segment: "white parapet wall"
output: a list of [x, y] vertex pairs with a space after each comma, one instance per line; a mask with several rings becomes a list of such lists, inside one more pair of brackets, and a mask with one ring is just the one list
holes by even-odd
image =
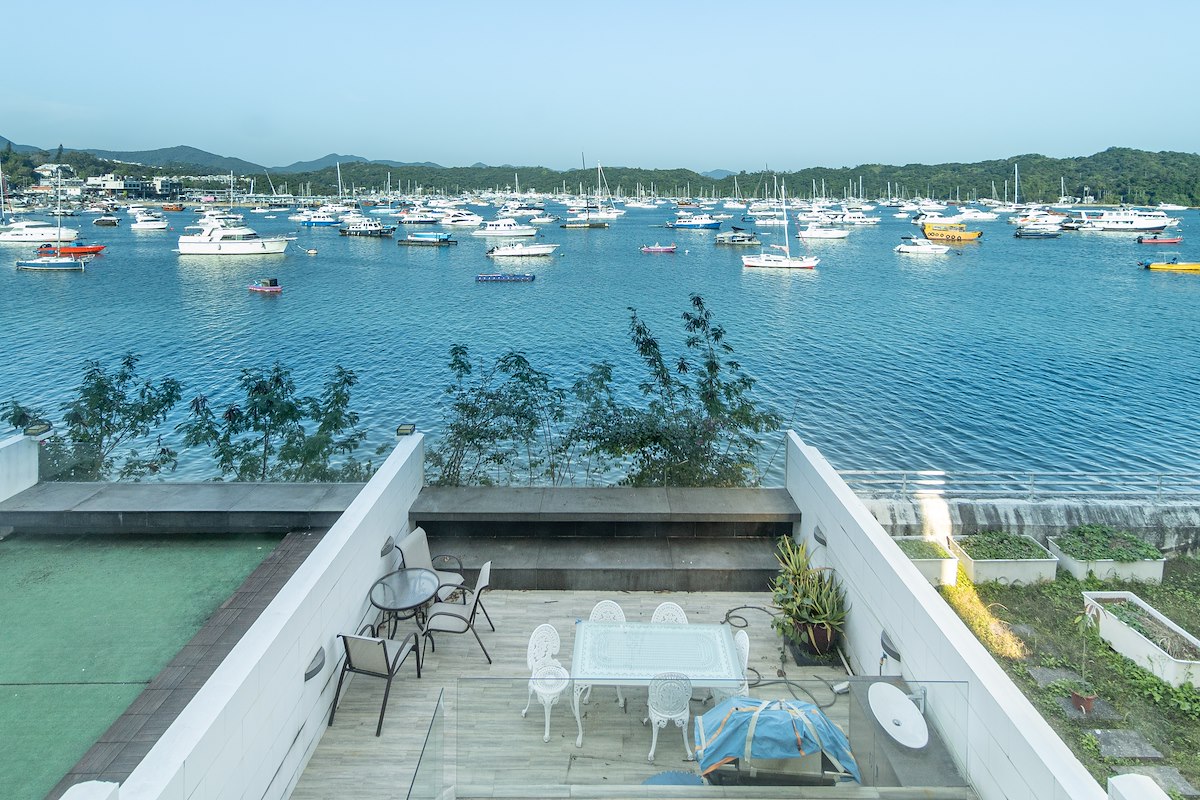
[[[390, 536], [398, 538], [408, 531], [408, 510], [423, 485], [423, 437], [419, 434], [401, 439], [397, 447], [162, 737], [114, 795], [109, 793], [113, 784], [90, 783], [71, 787], [63, 800], [219, 800], [250, 797], [272, 800], [288, 797], [325, 729], [342, 658], [337, 634], [356, 631], [372, 613], [367, 597], [372, 582], [397, 566], [394, 552], [380, 553]], [[318, 651], [324, 651], [324, 667], [307, 682], [305, 673]]]
[[0, 440], [0, 500], [5, 500], [35, 485], [38, 480], [38, 468], [39, 446], [36, 438], [19, 434]]
[[[927, 714], [981, 800], [1028, 798], [1051, 800], [1100, 800], [1107, 795], [976, 638], [913, 565], [818, 450], [805, 444], [793, 431], [788, 433], [786, 486], [803, 517], [796, 536], [808, 542], [815, 564], [833, 567], [845, 587], [850, 608], [847, 629], [848, 656], [858, 674], [898, 674], [928, 687]], [[886, 632], [900, 654], [900, 661], [882, 660], [881, 633]], [[818, 544], [813, 531], [819, 527], [826, 544]]]

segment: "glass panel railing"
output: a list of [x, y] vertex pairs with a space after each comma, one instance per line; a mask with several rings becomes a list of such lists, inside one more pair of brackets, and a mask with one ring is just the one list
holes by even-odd
[[[646, 724], [648, 689], [623, 678], [624, 686], [595, 684], [589, 693], [581, 688], [578, 721], [573, 710], [574, 686], [548, 675], [532, 687], [529, 679], [458, 679], [456, 690], [455, 756], [450, 779], [459, 796], [481, 796], [508, 789], [536, 792], [536, 787], [639, 785], [645, 783], [686, 782], [720, 784], [814, 786], [854, 785], [856, 774], [864, 786], [967, 786], [960, 769], [966, 762], [967, 685], [963, 683], [902, 681], [897, 678], [849, 678], [843, 688], [834, 680], [763, 679], [750, 687], [749, 699], [713, 699], [709, 688], [692, 688], [686, 742], [697, 760], [687, 760], [682, 729], [669, 721], [659, 728], [653, 762], [648, 761], [654, 729]], [[750, 758], [746, 758], [746, 735], [754, 721]], [[884, 694], [878, 715], [872, 709], [872, 695]], [[872, 690], [872, 683], [891, 683], [888, 689]], [[797, 734], [804, 743], [805, 754], [796, 749]]]
[[443, 689], [438, 694], [435, 706], [407, 796], [408, 800], [439, 800], [450, 796], [445, 757], [445, 693]]

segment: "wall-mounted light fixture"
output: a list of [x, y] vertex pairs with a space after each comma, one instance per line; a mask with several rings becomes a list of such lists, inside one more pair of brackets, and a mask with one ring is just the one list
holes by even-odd
[[396, 431], [396, 436], [399, 437], [411, 435], [415, 432], [416, 428], [415, 424], [411, 423], [404, 423], [397, 426]]
[[305, 671], [304, 676], [304, 681], [306, 682], [317, 676], [321, 671], [325, 664], [325, 651], [323, 647], [320, 647], [313, 657]]
[[818, 544], [827, 545], [827, 539], [825, 533], [819, 525], [815, 525], [813, 532], [813, 537]]
[[886, 630], [881, 632], [880, 643], [884, 654], [890, 659], [897, 662], [902, 661], [900, 652], [890, 637]]

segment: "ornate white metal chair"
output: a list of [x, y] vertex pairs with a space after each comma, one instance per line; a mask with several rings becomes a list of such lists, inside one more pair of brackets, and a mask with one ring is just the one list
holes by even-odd
[[748, 633], [743, 629], [739, 629], [734, 635], [734, 641], [742, 670], [743, 680], [740, 686], [736, 686], [714, 688], [710, 693], [714, 703], [718, 703], [730, 697], [750, 695], [748, 681], [745, 676], [748, 669], [749, 649], [750, 645]]
[[550, 709], [557, 702], [570, 683], [570, 674], [556, 658], [560, 648], [560, 640], [557, 631], [551, 624], [541, 624], [534, 631], [527, 646], [527, 665], [531, 672], [528, 688], [527, 706], [521, 712], [522, 717], [526, 716], [535, 694], [544, 707], [545, 723], [543, 741], [549, 742]]
[[651, 619], [651, 623], [683, 624], [687, 624], [688, 620], [685, 612], [679, 605], [673, 602], [668, 601], [660, 604], [654, 611]]
[[648, 723], [652, 725], [652, 744], [647, 761], [653, 764], [659, 729], [666, 727], [669, 722], [673, 722], [681, 728], [688, 761], [695, 760], [689, 744], [688, 727], [690, 716], [691, 682], [685, 675], [678, 673], [662, 673], [653, 677], [649, 685], [648, 706], [648, 717], [643, 720], [644, 725]]
[[[593, 608], [589, 617], [589, 622], [608, 622], [625, 623], [626, 619], [623, 610], [619, 604], [611, 600], [600, 600]], [[625, 701], [621, 687], [617, 687], [617, 700], [621, 708], [625, 708]], [[581, 698], [581, 702], [587, 703], [590, 699], [591, 686], [588, 686]]]
[[[410, 634], [401, 642], [376, 637], [376, 629], [368, 625], [356, 635], [344, 634], [339, 635], [344, 644], [345, 656], [332, 705], [328, 725], [332, 726], [340, 692], [346, 673], [351, 672], [383, 678], [386, 682], [375, 736], [380, 736], [388, 699], [393, 679], [410, 652], [416, 654], [416, 674], [420, 678], [421, 654], [416, 645], [416, 634]], [[371, 633], [369, 637], [362, 634]]]
[[[490, 560], [482, 566], [474, 590], [464, 590], [471, 594], [470, 605], [451, 602], [441, 602], [433, 604], [428, 610], [422, 631], [423, 641], [421, 649], [423, 657], [424, 643], [433, 642], [433, 634], [438, 633], [462, 634], [469, 630], [475, 637], [490, 665], [492, 660], [475, 628], [477, 613], [482, 610], [481, 595], [489, 588], [491, 564]], [[484, 609], [484, 615], [493, 631], [494, 626]], [[436, 653], [436, 642], [431, 647]]]

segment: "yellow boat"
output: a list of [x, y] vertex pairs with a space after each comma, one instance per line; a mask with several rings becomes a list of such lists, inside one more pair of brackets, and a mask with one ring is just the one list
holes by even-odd
[[967, 231], [964, 223], [925, 223], [922, 227], [925, 237], [931, 240], [940, 241], [969, 241], [979, 239], [982, 235], [982, 231], [977, 230], [973, 231]]
[[1148, 261], [1138, 262], [1140, 266], [1150, 270], [1177, 271], [1182, 272], [1200, 272], [1200, 262], [1182, 262], [1177, 259], [1163, 262], [1150, 262]]

